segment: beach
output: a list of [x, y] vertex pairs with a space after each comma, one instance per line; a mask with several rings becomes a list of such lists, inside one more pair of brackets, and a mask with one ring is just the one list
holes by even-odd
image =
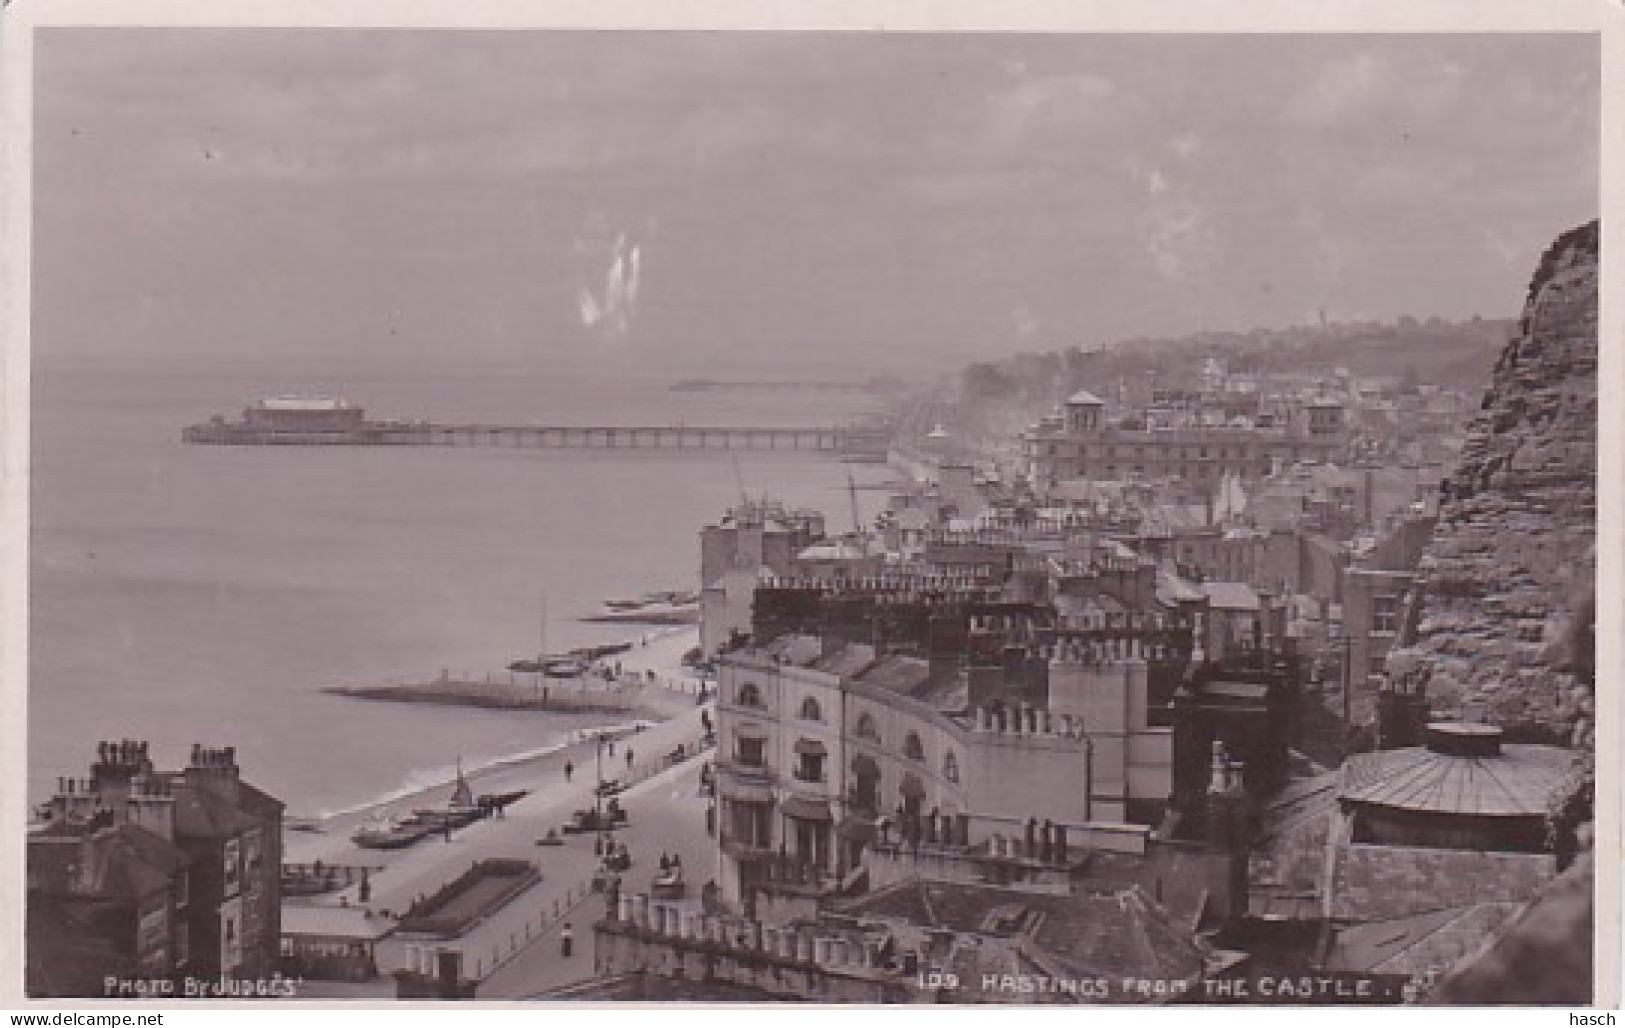
[[[636, 687], [639, 717], [576, 729], [570, 738], [543, 752], [522, 755], [465, 770], [464, 775], [475, 795], [522, 791], [535, 796], [565, 792], [564, 766], [569, 762], [582, 771], [577, 783], [590, 779], [596, 752], [596, 738], [601, 735], [618, 739], [649, 738], [648, 747], [654, 747], [669, 733], [652, 731], [658, 725], [687, 717], [697, 720], [698, 695], [707, 683], [682, 664], [682, 656], [698, 642], [698, 628], [656, 628], [635, 638], [649, 640], [618, 656], [624, 675], [655, 674], [655, 680]], [[361, 849], [349, 837], [365, 824], [389, 813], [444, 805], [455, 787], [455, 775], [419, 789], [335, 813], [287, 811], [283, 860], [298, 864], [317, 860], [364, 865], [388, 864], [396, 851]], [[664, 751], [646, 748], [650, 759]], [[614, 777], [614, 767], [605, 766], [606, 777]]]

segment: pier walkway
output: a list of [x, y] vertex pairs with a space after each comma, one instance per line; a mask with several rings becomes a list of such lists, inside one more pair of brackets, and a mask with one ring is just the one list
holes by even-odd
[[364, 422], [360, 427], [341, 431], [310, 431], [258, 430], [235, 424], [209, 423], [192, 426], [183, 433], [184, 442], [221, 445], [345, 445], [499, 447], [543, 449], [743, 451], [809, 452], [841, 456], [865, 456], [886, 453], [891, 438], [887, 429], [865, 426], [800, 427], [651, 425], [552, 426], [413, 422]]

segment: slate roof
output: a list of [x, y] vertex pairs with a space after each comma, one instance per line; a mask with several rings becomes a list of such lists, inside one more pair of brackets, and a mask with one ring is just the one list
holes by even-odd
[[1051, 912], [1033, 935], [1038, 945], [1080, 976], [1105, 976], [1187, 981], [1200, 975], [1205, 965], [1204, 956], [1188, 932], [1181, 931], [1159, 907], [1137, 888], [1113, 895], [1082, 897], [1075, 911]]
[[1522, 817], [1544, 817], [1550, 799], [1562, 786], [1573, 766], [1574, 752], [1551, 746], [1505, 744], [1499, 755], [1477, 757], [1442, 754], [1421, 746], [1354, 755], [1344, 765], [1340, 798], [1346, 802], [1419, 812]]
[[[1592, 954], [1595, 911], [1593, 855], [1584, 853], [1566, 872], [1546, 885], [1532, 901], [1497, 928], [1487, 946], [1455, 967], [1433, 992], [1423, 998], [1423, 1003], [1553, 1005], [1576, 1006], [1593, 1002]], [[1540, 974], [1527, 973], [1530, 967], [1540, 967]]]
[[857, 681], [906, 696], [914, 696], [930, 683], [930, 671], [928, 662], [918, 658], [894, 654], [882, 659], [856, 677]]
[[[188, 865], [190, 860], [182, 850], [148, 830], [128, 823], [106, 826], [90, 835], [77, 830], [66, 833], [44, 833], [31, 839], [28, 847], [29, 881], [40, 894], [74, 892], [106, 899], [134, 902], [154, 892], [167, 888], [174, 874]], [[77, 873], [70, 869], [71, 864], [80, 864]]]
[[1169, 607], [1184, 602], [1199, 602], [1205, 598], [1206, 594], [1200, 587], [1176, 575], [1166, 571], [1158, 571], [1156, 591], [1158, 600]]
[[1555, 875], [1555, 858], [1546, 854], [1505, 853], [1358, 844], [1342, 846], [1336, 855], [1332, 886], [1332, 917], [1347, 921], [1383, 920], [1478, 903], [1526, 901]]
[[945, 928], [959, 933], [1001, 938], [1025, 937], [1028, 948], [1046, 964], [1080, 977], [1097, 976], [1184, 980], [1199, 976], [1205, 965], [1204, 954], [1189, 931], [1183, 930], [1137, 886], [1103, 894], [1083, 895], [1043, 893], [914, 878], [854, 901], [844, 911], [855, 915], [905, 921], [914, 926]]
[[1451, 966], [1481, 948], [1487, 937], [1519, 907], [1514, 902], [1491, 902], [1441, 909], [1407, 917], [1372, 922], [1339, 930], [1327, 958], [1327, 970], [1363, 973], [1399, 973], [1419, 975]]
[[754, 651], [756, 658], [770, 662], [777, 661], [798, 666], [807, 666], [822, 657], [822, 641], [814, 636], [799, 634], [788, 634], [775, 639]]
[[255, 801], [256, 797], [273, 805], [275, 813], [280, 813], [282, 805], [251, 786], [239, 782], [239, 803], [234, 803], [201, 787], [175, 788], [174, 793], [174, 822], [177, 835], [216, 839], [229, 838], [261, 823], [262, 817], [274, 811]]
[[811, 665], [814, 669], [844, 678], [855, 675], [874, 663], [875, 655], [873, 647], [861, 644], [849, 644], [841, 647], [829, 655], [821, 657]]
[[103, 997], [103, 976], [132, 977], [135, 971], [134, 960], [107, 941], [133, 924], [133, 909], [129, 904], [55, 896], [30, 889], [26, 903], [26, 990], [31, 997]]
[[1210, 605], [1213, 609], [1228, 610], [1257, 611], [1260, 606], [1258, 595], [1251, 587], [1243, 582], [1203, 582], [1199, 587], [1207, 597]]

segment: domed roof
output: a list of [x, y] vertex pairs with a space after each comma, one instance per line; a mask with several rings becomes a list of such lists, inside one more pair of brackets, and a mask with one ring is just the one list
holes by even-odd
[[1499, 728], [1487, 725], [1442, 722], [1428, 725], [1428, 745], [1354, 755], [1345, 763], [1340, 799], [1347, 802], [1392, 809], [1443, 814], [1524, 817], [1545, 816], [1552, 796], [1561, 788], [1573, 765], [1575, 753], [1558, 747], [1534, 745], [1501, 745]]

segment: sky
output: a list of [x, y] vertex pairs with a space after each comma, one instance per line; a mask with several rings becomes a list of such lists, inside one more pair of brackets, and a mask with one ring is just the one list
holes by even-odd
[[1014, 353], [1151, 336], [1371, 318], [1513, 316], [1544, 245], [1598, 210], [1599, 50], [1591, 35], [1271, 36], [52, 28], [35, 37], [34, 344], [36, 359], [136, 355], [157, 360], [338, 359], [431, 367], [519, 360], [583, 367], [917, 370]]

